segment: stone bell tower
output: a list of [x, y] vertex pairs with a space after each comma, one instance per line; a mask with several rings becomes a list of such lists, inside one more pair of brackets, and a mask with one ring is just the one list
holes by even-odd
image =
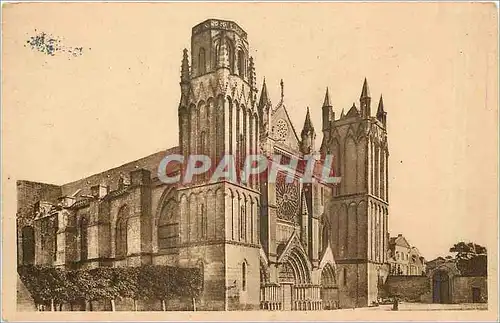
[[[257, 152], [258, 134], [258, 116], [255, 105], [256, 89], [253, 61], [250, 56], [246, 32], [233, 21], [210, 19], [195, 26], [192, 30], [190, 61], [188, 49], [184, 49], [181, 70], [181, 97], [178, 110], [179, 118], [179, 135], [180, 153], [184, 158], [185, 163], [194, 155], [204, 155], [210, 157], [209, 171], [194, 177], [191, 182], [181, 184], [178, 191], [181, 225], [181, 245], [186, 246], [180, 250], [180, 266], [203, 266], [205, 285], [201, 308], [211, 310], [259, 308], [259, 237], [258, 224], [260, 196], [255, 182], [242, 183], [240, 175], [246, 156]], [[228, 170], [236, 169], [236, 177], [213, 178], [217, 165], [226, 165]], [[186, 175], [186, 163], [181, 174]]]
[[[387, 258], [389, 210], [388, 189], [388, 159], [389, 153], [387, 135], [387, 116], [381, 96], [375, 117], [371, 109], [371, 96], [367, 80], [365, 78], [359, 100], [359, 109], [354, 102], [346, 114], [342, 113], [339, 119], [332, 118], [329, 112], [323, 113], [324, 135], [322, 147], [323, 153], [333, 154], [336, 162], [336, 173], [341, 176], [341, 183], [332, 196], [332, 204], [329, 211], [332, 228], [332, 249], [339, 269], [339, 299], [341, 307], [368, 306], [377, 301], [379, 288], [387, 276]], [[329, 102], [323, 105], [329, 111]]]

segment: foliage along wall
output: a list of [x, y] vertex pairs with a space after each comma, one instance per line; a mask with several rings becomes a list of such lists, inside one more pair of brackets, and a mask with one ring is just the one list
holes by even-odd
[[134, 300], [135, 310], [137, 300], [160, 300], [162, 304], [162, 309], [166, 310], [166, 302], [171, 299], [188, 298], [195, 300], [200, 294], [203, 287], [203, 279], [201, 269], [195, 268], [180, 268], [167, 266], [149, 265], [138, 267], [101, 267], [93, 269], [66, 270], [50, 266], [34, 265], [28, 265], [17, 268], [21, 279], [31, 294], [36, 304], [50, 306], [52, 311], [63, 304], [73, 305], [88, 302], [92, 311], [92, 302], [105, 300], [110, 302], [112, 312], [115, 308], [115, 300], [129, 298]]

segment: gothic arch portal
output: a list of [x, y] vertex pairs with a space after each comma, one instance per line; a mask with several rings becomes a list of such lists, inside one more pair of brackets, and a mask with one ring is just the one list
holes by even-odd
[[328, 262], [323, 268], [321, 272], [321, 291], [322, 309], [326, 310], [338, 308], [339, 297], [338, 290], [337, 281], [334, 267]]
[[297, 284], [306, 284], [311, 282], [310, 266], [305, 255], [303, 251], [297, 247], [293, 247], [279, 267], [279, 278], [280, 282], [285, 282]]

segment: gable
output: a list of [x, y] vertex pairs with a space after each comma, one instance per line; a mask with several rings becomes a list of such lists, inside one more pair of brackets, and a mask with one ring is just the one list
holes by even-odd
[[300, 144], [300, 140], [291, 121], [288, 113], [286, 108], [284, 104], [280, 104], [272, 113], [271, 118], [270, 131], [271, 129], [271, 138], [276, 140], [275, 144], [288, 150], [299, 151]]
[[408, 242], [403, 236], [400, 236], [395, 239], [395, 244], [398, 246], [404, 247], [409, 249], [410, 248], [411, 248], [410, 244]]

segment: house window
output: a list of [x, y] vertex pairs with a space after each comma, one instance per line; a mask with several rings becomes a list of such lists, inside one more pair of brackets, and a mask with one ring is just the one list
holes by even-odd
[[247, 272], [246, 264], [245, 260], [242, 264], [242, 290], [245, 291], [246, 291], [247, 287], [246, 270]]
[[347, 286], [347, 268], [343, 268], [343, 282], [344, 286]]
[[115, 253], [116, 257], [123, 257], [127, 255], [127, 231], [129, 212], [128, 206], [124, 205], [120, 210], [117, 216], [115, 236]]

